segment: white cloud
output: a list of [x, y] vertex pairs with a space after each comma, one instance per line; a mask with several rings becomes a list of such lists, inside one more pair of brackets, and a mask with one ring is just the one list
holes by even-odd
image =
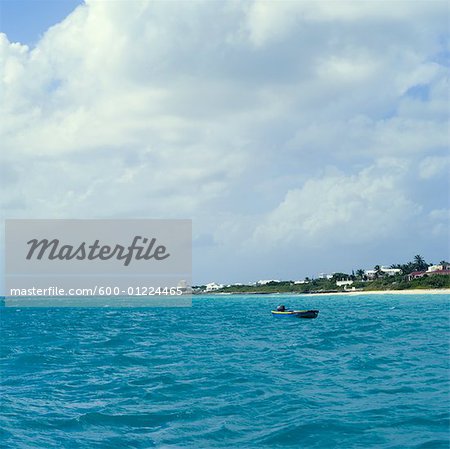
[[432, 156], [430, 157], [426, 157], [421, 163], [419, 169], [419, 174], [420, 178], [424, 179], [428, 179], [439, 176], [448, 176], [450, 169], [450, 156]]
[[[448, 147], [448, 91], [447, 70], [438, 56], [447, 51], [441, 37], [446, 34], [447, 2], [246, 2], [171, 2], [157, 1], [109, 2], [90, 0], [48, 31], [33, 50], [0, 35], [0, 58], [3, 62], [1, 94], [2, 200], [5, 216], [73, 217], [114, 216], [193, 216], [197, 235], [205, 235], [226, 253], [231, 253], [236, 240], [243, 245], [253, 236], [304, 247], [310, 242], [320, 243], [323, 236], [340, 234], [361, 243], [376, 235], [380, 246], [392, 248], [392, 235], [411, 222], [430, 223], [430, 212], [446, 206], [444, 197], [429, 205], [425, 196], [415, 194], [421, 187], [441, 189], [445, 166], [443, 153]], [[208, 255], [200, 268], [207, 273], [222, 273], [217, 256]], [[424, 239], [440, 238], [436, 233]]]
[[314, 24], [326, 23], [328, 27], [334, 24], [343, 25], [350, 29], [354, 25], [358, 26], [362, 23], [373, 24], [383, 23], [385, 29], [378, 28], [379, 33], [392, 31], [389, 25], [397, 26], [406, 24], [417, 25], [420, 19], [439, 21], [442, 26], [448, 13], [446, 1], [436, 1], [431, 8], [430, 3], [426, 1], [405, 2], [401, 1], [391, 2], [374, 2], [370, 0], [362, 0], [358, 1], [346, 0], [306, 1], [284, 1], [262, 0], [252, 2], [248, 12], [246, 25], [251, 42], [258, 46], [284, 39], [298, 27]]
[[270, 213], [257, 228], [253, 237], [256, 244], [263, 242], [270, 247], [281, 245], [287, 247], [293, 246], [306, 247], [327, 246], [337, 241], [350, 241], [359, 243], [392, 237], [403, 231], [403, 226], [419, 214], [421, 207], [409, 199], [402, 186], [402, 179], [407, 169], [401, 164], [396, 166], [390, 160], [376, 166], [366, 168], [353, 175], [346, 175], [342, 173], [334, 173], [310, 179], [300, 188], [289, 190], [280, 205]]

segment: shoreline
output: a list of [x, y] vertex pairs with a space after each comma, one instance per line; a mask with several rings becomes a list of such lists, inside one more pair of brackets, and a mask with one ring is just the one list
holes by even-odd
[[450, 289], [407, 289], [403, 290], [380, 290], [358, 291], [339, 292], [319, 293], [305, 293], [300, 295], [305, 296], [323, 296], [346, 295], [356, 296], [361, 295], [382, 295], [386, 294], [395, 295], [416, 295], [420, 294], [429, 295], [436, 295], [443, 294], [450, 295]]
[[450, 289], [446, 288], [447, 289], [415, 289], [393, 290], [371, 290], [365, 291], [361, 290], [353, 291], [329, 292], [306, 293], [292, 292], [272, 292], [268, 293], [248, 292], [223, 292], [217, 293], [213, 292], [196, 294], [192, 296], [212, 295], [213, 296], [234, 296], [238, 295], [257, 296], [276, 296], [280, 295], [291, 296], [338, 296], [347, 295], [351, 296], [372, 295], [384, 295], [388, 294], [393, 295], [450, 295]]

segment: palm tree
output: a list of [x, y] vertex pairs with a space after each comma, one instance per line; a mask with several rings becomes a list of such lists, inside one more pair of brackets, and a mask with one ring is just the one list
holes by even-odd
[[414, 258], [414, 262], [417, 270], [420, 271], [425, 270], [427, 267], [428, 266], [425, 261], [423, 257], [419, 255], [416, 255]]
[[375, 265], [374, 269], [375, 273], [375, 278], [378, 279], [378, 278], [382, 273], [380, 265]]
[[362, 279], [365, 273], [366, 272], [362, 269], [358, 269], [356, 272], [356, 275], [360, 278]]

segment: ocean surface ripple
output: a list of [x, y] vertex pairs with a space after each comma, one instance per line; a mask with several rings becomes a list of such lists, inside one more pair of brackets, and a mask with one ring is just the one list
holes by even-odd
[[[128, 309], [0, 309], [0, 357], [0, 446], [7, 448], [281, 448], [449, 448], [449, 298], [443, 295], [334, 297], [286, 297], [270, 296], [195, 297], [192, 308]], [[296, 308], [318, 308], [321, 314], [314, 320], [271, 317], [270, 310], [281, 302]]]

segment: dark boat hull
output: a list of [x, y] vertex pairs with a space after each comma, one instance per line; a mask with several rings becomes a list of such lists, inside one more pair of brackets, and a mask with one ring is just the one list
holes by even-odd
[[301, 311], [296, 315], [298, 318], [302, 318], [313, 319], [317, 317], [319, 313], [319, 311], [317, 310], [309, 310], [305, 311]]
[[271, 312], [273, 316], [280, 317], [284, 317], [288, 316], [292, 317], [303, 318], [312, 319], [317, 317], [320, 311], [316, 310], [296, 310], [298, 311], [292, 310], [280, 311], [272, 310]]

